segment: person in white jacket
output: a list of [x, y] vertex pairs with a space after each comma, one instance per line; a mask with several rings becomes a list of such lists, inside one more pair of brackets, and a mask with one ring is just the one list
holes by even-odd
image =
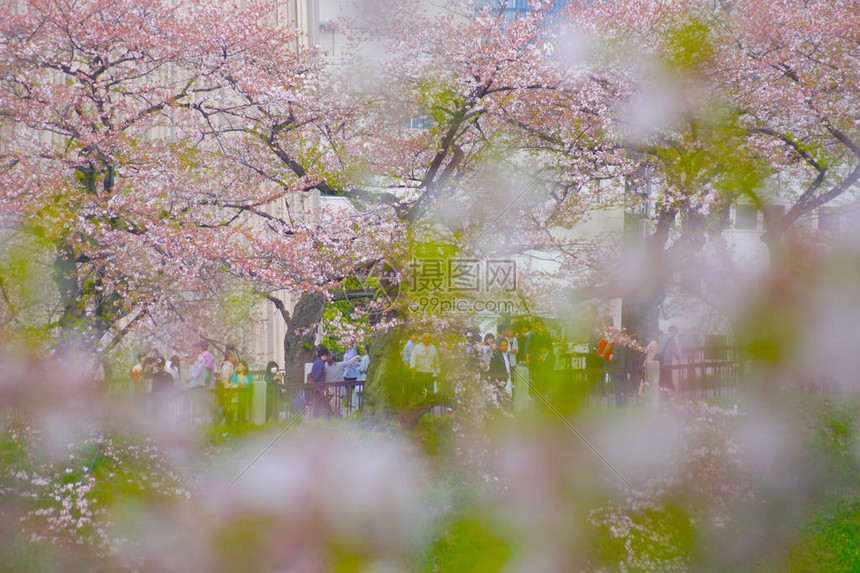
[[196, 344], [195, 348], [198, 352], [195, 360], [190, 369], [186, 384], [186, 389], [205, 388], [211, 384], [212, 378], [212, 365], [211, 356], [210, 354], [207, 361], [208, 349], [208, 343], [203, 341]]
[[208, 351], [208, 344], [205, 340], [197, 343], [194, 348], [198, 351], [196, 358], [190, 367], [185, 386], [188, 408], [192, 417], [202, 412], [212, 412], [214, 408], [214, 399], [207, 394], [207, 386], [212, 386], [212, 358]]
[[410, 357], [410, 367], [413, 374], [417, 390], [422, 393], [426, 394], [435, 391], [435, 380], [440, 371], [440, 363], [438, 349], [431, 342], [431, 335], [426, 332], [422, 336], [421, 343], [417, 344], [413, 350]]
[[364, 387], [370, 362], [369, 351], [366, 347], [363, 352], [357, 367], [358, 373], [356, 380], [357, 385], [352, 395], [352, 407], [354, 412], [359, 411], [361, 407]]

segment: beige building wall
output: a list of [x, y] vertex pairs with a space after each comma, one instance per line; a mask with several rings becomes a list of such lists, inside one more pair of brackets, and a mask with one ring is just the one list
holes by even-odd
[[[268, 300], [261, 300], [240, 342], [240, 351], [252, 370], [262, 370], [269, 360], [273, 360], [283, 367], [284, 353], [283, 341], [286, 334], [286, 324], [278, 309]], [[272, 215], [286, 220], [291, 217], [294, 221], [303, 221], [312, 220], [316, 215], [320, 202], [320, 196], [318, 191], [310, 192], [294, 192], [285, 199], [280, 199], [266, 206], [265, 211]], [[286, 289], [279, 289], [268, 293], [274, 297], [280, 299], [291, 313], [298, 298], [295, 294]], [[253, 224], [263, 225], [258, 218]]]
[[[284, 351], [283, 343], [286, 332], [286, 324], [277, 308], [269, 300], [261, 300], [247, 329], [242, 334], [242, 339], [239, 343], [240, 351], [252, 370], [262, 370], [268, 361], [273, 360], [283, 367]], [[301, 39], [297, 42], [296, 49], [316, 46], [319, 42], [320, 26], [320, 0], [275, 0], [278, 6], [275, 15], [276, 23], [286, 25], [292, 22], [302, 33]], [[308, 193], [297, 193], [285, 199], [280, 199], [266, 206], [265, 211], [274, 216], [285, 219], [291, 218], [301, 220], [313, 217], [319, 205], [319, 193], [315, 191]], [[279, 289], [268, 294], [282, 301], [291, 313], [298, 297], [286, 289]], [[262, 224], [258, 220], [255, 224]]]

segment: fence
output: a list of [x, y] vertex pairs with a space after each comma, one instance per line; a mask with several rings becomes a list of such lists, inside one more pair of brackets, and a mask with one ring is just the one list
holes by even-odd
[[364, 382], [344, 382], [301, 384], [294, 383], [280, 384], [266, 384], [261, 373], [254, 373], [251, 386], [246, 386], [213, 390], [193, 389], [179, 392], [179, 411], [181, 416], [195, 422], [211, 421], [217, 423], [225, 422], [231, 424], [258, 424], [288, 419], [297, 415], [313, 418], [346, 417], [362, 410], [364, 402]]
[[[252, 385], [212, 390], [199, 389], [185, 390], [171, 389], [146, 396], [153, 413], [169, 413], [179, 420], [194, 423], [262, 424], [301, 415], [308, 417], [345, 417], [364, 410], [364, 383], [358, 382], [265, 384], [264, 372], [252, 372]], [[544, 371], [533, 368], [530, 373], [532, 388], [543, 395], [551, 396], [553, 392], [569, 392], [584, 397], [591, 406], [622, 405], [637, 394], [640, 382], [644, 377], [643, 362], [635, 361], [626, 368], [585, 368], [586, 354], [575, 353], [560, 356], [560, 368]], [[739, 386], [743, 365], [730, 347], [716, 352], [710, 347], [683, 350], [682, 361], [668, 368], [669, 379], [677, 394], [684, 398], [702, 399], [733, 391]], [[0, 418], [14, 418], [22, 414], [17, 404], [6, 404], [0, 411]], [[516, 383], [517, 391], [528, 391]]]
[[[687, 349], [682, 352], [682, 361], [664, 369], [661, 386], [672, 389], [679, 397], [691, 399], [704, 399], [737, 389], [741, 376], [742, 365], [731, 347], [714, 350], [714, 347]], [[551, 379], [542, 385], [550, 387], [560, 384], [585, 389], [590, 406], [619, 405], [638, 393], [639, 385], [644, 379], [644, 363], [640, 360], [631, 360], [623, 367], [614, 366], [591, 368], [584, 367], [586, 360], [585, 353], [576, 353], [561, 356], [563, 368], [547, 374]], [[535, 380], [537, 376], [533, 373], [533, 385], [538, 384]]]

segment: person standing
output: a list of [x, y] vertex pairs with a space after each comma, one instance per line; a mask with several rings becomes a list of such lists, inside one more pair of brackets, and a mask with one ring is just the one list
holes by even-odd
[[226, 350], [226, 355], [225, 359], [222, 363], [217, 377], [215, 391], [218, 404], [220, 408], [219, 422], [224, 420], [228, 423], [232, 422], [232, 395], [226, 391], [231, 385], [233, 376], [236, 370], [235, 366], [238, 359], [236, 351], [229, 345]]
[[606, 315], [603, 319], [603, 325], [602, 334], [597, 346], [597, 353], [603, 360], [605, 364], [610, 362], [610, 358], [612, 354], [614, 345], [612, 341], [614, 328], [614, 322], [612, 318]]
[[510, 405], [512, 396], [511, 367], [508, 351], [508, 343], [506, 339], [500, 338], [498, 342], [497, 348], [493, 353], [490, 359], [488, 374], [488, 378], [493, 388], [495, 397], [500, 408], [506, 408]]
[[622, 344], [615, 341], [617, 333], [613, 331], [614, 323], [610, 317], [605, 317], [603, 336], [598, 344], [598, 354], [604, 360], [605, 379], [608, 384], [610, 393], [616, 407], [624, 407], [631, 394], [628, 385], [627, 358], [627, 348]]
[[411, 356], [412, 352], [419, 341], [419, 337], [417, 332], [412, 332], [409, 337], [403, 349], [402, 354], [402, 360], [404, 367], [408, 370], [411, 364]]
[[552, 338], [546, 328], [545, 323], [541, 320], [536, 320], [534, 323], [534, 329], [529, 341], [530, 347], [529, 357], [530, 361], [536, 359], [538, 351], [543, 348], [548, 348], [552, 353], [553, 343]]
[[252, 385], [252, 376], [245, 361], [241, 360], [236, 362], [235, 372], [231, 378], [230, 387], [235, 389], [236, 399], [230, 402], [237, 404], [237, 415], [238, 421], [243, 422], [250, 420], [250, 412]]
[[525, 321], [521, 323], [519, 330], [521, 333], [518, 338], [518, 364], [521, 364], [528, 368], [530, 363], [530, 358], [531, 327], [528, 321]]
[[308, 375], [306, 383], [310, 384], [315, 383], [325, 383], [325, 369], [329, 354], [327, 349], [324, 347], [320, 347], [317, 352], [317, 357], [312, 364], [311, 370]]
[[344, 369], [343, 377], [345, 382], [355, 385], [358, 375], [358, 366], [361, 358], [356, 347], [352, 346], [346, 350], [343, 357]]
[[440, 371], [440, 363], [438, 350], [436, 346], [432, 344], [432, 339], [430, 333], [424, 332], [421, 338], [421, 342], [415, 346], [410, 357], [410, 368], [413, 373], [415, 384], [415, 388], [421, 393], [425, 395], [435, 391], [435, 381]]
[[165, 365], [165, 371], [171, 375], [173, 382], [174, 388], [179, 389], [181, 384], [181, 365], [179, 355], [172, 355]]
[[317, 352], [317, 358], [313, 363], [309, 374], [306, 381], [311, 387], [305, 397], [305, 401], [308, 405], [312, 414], [321, 416], [328, 419], [332, 416], [333, 412], [325, 394], [326, 372], [326, 366], [329, 359], [329, 353], [326, 347], [321, 346]]
[[591, 331], [588, 338], [588, 351], [585, 357], [586, 377], [589, 391], [592, 396], [600, 396], [603, 394], [604, 370], [603, 366], [604, 361], [599, 352], [599, 346], [602, 339], [602, 333], [597, 318], [597, 313], [593, 312], [591, 319]]
[[210, 384], [211, 374], [211, 369], [207, 366], [205, 356], [208, 352], [207, 349], [208, 345], [204, 340], [195, 344], [194, 348], [196, 351], [196, 357], [189, 370], [187, 381], [185, 386], [186, 390], [190, 390], [198, 388], [205, 388]]
[[480, 333], [471, 329], [467, 329], [464, 334], [465, 341], [463, 351], [464, 367], [465, 371], [475, 374], [480, 377], [485, 377], [489, 367], [488, 363], [484, 361], [483, 350], [483, 341]]
[[325, 376], [324, 381], [326, 385], [324, 392], [324, 399], [329, 408], [334, 415], [339, 416], [343, 408], [343, 404], [345, 375], [347, 364], [344, 360], [338, 361], [336, 353], [330, 350], [325, 366]]
[[677, 342], [678, 328], [673, 325], [668, 328], [668, 333], [660, 337], [659, 348], [655, 359], [660, 363], [660, 386], [668, 388], [673, 391], [676, 391], [676, 387], [673, 382], [673, 364], [676, 360], [680, 362], [681, 358]]
[[545, 396], [552, 386], [552, 380], [555, 364], [555, 355], [553, 347], [553, 341], [542, 320], [535, 320], [532, 333], [529, 338], [529, 377], [530, 383], [534, 390]]
[[270, 360], [266, 367], [264, 376], [267, 394], [266, 399], [266, 421], [275, 420], [279, 418], [279, 403], [281, 395], [280, 387], [283, 383], [283, 373], [281, 372], [277, 363]]
[[213, 356], [211, 354], [208, 350], [208, 342], [204, 341], [200, 341], [200, 346], [203, 350], [202, 354], [206, 371], [206, 382], [205, 387], [211, 391], [215, 389], [216, 385], [214, 362]]
[[144, 360], [139, 383], [139, 391], [145, 394], [150, 395], [152, 392], [152, 378], [155, 370], [156, 358], [154, 357], [146, 357]]
[[602, 336], [597, 345], [597, 352], [604, 362], [604, 381], [608, 384], [609, 394], [616, 406], [621, 407], [625, 405], [628, 396], [626, 363], [627, 359], [627, 349], [622, 345], [615, 342], [618, 334], [614, 327], [614, 322], [611, 317], [607, 316], [603, 318], [603, 327]]
[[324, 382], [330, 384], [342, 382], [344, 381], [344, 375], [346, 367], [346, 363], [343, 361], [338, 361], [335, 351], [329, 351], [325, 364], [325, 371]]
[[173, 378], [165, 369], [166, 362], [163, 357], [159, 357], [152, 359], [152, 369], [150, 374], [151, 378], [153, 411], [158, 414], [165, 410], [170, 396], [170, 393], [173, 388]]
[[352, 407], [355, 412], [361, 410], [363, 403], [364, 386], [367, 378], [367, 371], [370, 365], [369, 348], [365, 347], [358, 363], [358, 375], [356, 380], [357, 385], [352, 396]]
[[137, 361], [131, 368], [129, 372], [131, 378], [133, 382], [135, 391], [139, 393], [141, 392], [141, 377], [143, 373], [143, 369], [147, 356], [145, 353], [137, 353]]
[[236, 364], [238, 360], [235, 350], [229, 349], [228, 348], [225, 360], [222, 362], [217, 381], [217, 385], [221, 387], [228, 387], [232, 382], [233, 375], [236, 373]]
[[508, 341], [508, 352], [511, 364], [511, 366], [515, 368], [517, 364], [519, 347], [517, 333], [515, 328], [509, 323], [503, 331], [504, 336]]
[[248, 368], [247, 363], [243, 360], [236, 361], [235, 372], [231, 378], [230, 383], [231, 387], [250, 387], [252, 383], [252, 376]]
[[483, 355], [483, 359], [485, 363], [489, 364], [494, 353], [496, 352], [497, 348], [494, 334], [489, 332], [485, 334], [483, 341], [483, 346], [482, 351]]
[[550, 346], [542, 345], [534, 349], [532, 354], [530, 372], [530, 380], [529, 395], [533, 398], [537, 398], [537, 402], [542, 406], [549, 393], [553, 388], [556, 381], [554, 374], [555, 372], [555, 356]]
[[351, 345], [345, 352], [343, 358], [344, 368], [343, 379], [346, 384], [345, 391], [345, 396], [344, 407], [352, 404], [352, 396], [356, 389], [357, 380], [359, 372], [358, 368], [361, 358], [355, 345]]
[[185, 388], [191, 414], [193, 417], [196, 410], [211, 411], [215, 408], [214, 403], [207, 391], [211, 387], [213, 377], [211, 355], [208, 351], [208, 343], [200, 340], [194, 347], [197, 353], [195, 359], [190, 368]]

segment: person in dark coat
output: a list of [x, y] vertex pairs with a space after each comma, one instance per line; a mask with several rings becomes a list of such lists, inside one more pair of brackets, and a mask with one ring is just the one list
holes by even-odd
[[327, 389], [325, 386], [325, 369], [326, 363], [329, 357], [329, 351], [322, 345], [317, 352], [317, 359], [313, 362], [311, 370], [307, 378], [306, 383], [311, 386], [305, 396], [302, 406], [307, 405], [315, 416], [327, 419], [331, 418], [334, 413], [327, 395]]
[[494, 393], [498, 402], [501, 407], [506, 407], [510, 406], [512, 393], [511, 368], [510, 358], [508, 354], [508, 343], [506, 339], [502, 338], [497, 341], [497, 350], [492, 354], [487, 375], [489, 382], [494, 389]]
[[611, 390], [614, 396], [615, 407], [625, 407], [632, 394], [627, 368], [628, 348], [618, 343], [613, 343], [611, 348], [606, 365]]
[[274, 361], [269, 361], [265, 370], [264, 377], [266, 384], [266, 421], [271, 421], [279, 418], [279, 407], [281, 400], [281, 386], [283, 383], [283, 372], [280, 371], [278, 364]]

